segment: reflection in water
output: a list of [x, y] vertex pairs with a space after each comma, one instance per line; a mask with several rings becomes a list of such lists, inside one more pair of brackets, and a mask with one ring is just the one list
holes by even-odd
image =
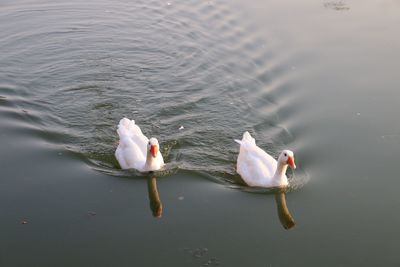
[[155, 176], [148, 178], [147, 182], [148, 186], [148, 191], [150, 203], [150, 207], [152, 211], [154, 217], [159, 218], [161, 218], [162, 214], [162, 205], [157, 187], [156, 178]]
[[295, 222], [288, 209], [286, 204], [286, 200], [285, 191], [281, 190], [279, 192], [275, 193], [275, 198], [277, 206], [277, 210], [279, 219], [282, 225], [285, 229], [290, 229], [295, 226]]

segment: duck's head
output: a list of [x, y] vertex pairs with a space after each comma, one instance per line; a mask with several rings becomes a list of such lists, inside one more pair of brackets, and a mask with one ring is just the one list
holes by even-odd
[[278, 162], [289, 165], [292, 169], [296, 169], [295, 161], [294, 157], [294, 153], [292, 151], [288, 150], [283, 150], [285, 151], [282, 151], [278, 159]]
[[157, 156], [159, 149], [159, 144], [157, 139], [155, 138], [150, 138], [150, 139], [147, 146], [148, 150], [148, 154], [149, 152], [151, 156], [155, 158]]

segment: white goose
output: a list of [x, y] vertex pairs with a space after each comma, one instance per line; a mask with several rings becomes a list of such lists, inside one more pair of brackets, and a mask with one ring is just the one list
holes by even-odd
[[150, 138], [150, 140], [145, 136], [143, 134], [140, 128], [136, 125], [134, 120], [130, 120], [126, 118], [120, 120], [117, 131], [120, 139], [119, 144], [115, 152], [115, 156], [119, 163], [122, 169], [128, 169], [133, 168], [142, 172], [149, 171], [154, 171], [159, 169], [164, 166], [164, 161], [159, 149], [158, 139], [154, 138]]
[[292, 169], [296, 168], [293, 151], [287, 150], [282, 151], [277, 161], [271, 156], [256, 145], [254, 137], [253, 139], [247, 131], [243, 134], [242, 140], [234, 140], [240, 144], [240, 150], [237, 161], [237, 171], [249, 186], [268, 187], [281, 187], [289, 185], [286, 175], [287, 166], [289, 165]]

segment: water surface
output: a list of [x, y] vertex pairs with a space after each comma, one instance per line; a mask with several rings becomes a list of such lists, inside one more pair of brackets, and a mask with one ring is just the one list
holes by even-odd
[[[3, 235], [0, 245], [0, 264], [6, 266], [214, 266], [374, 266], [378, 265], [395, 266], [400, 262], [396, 245], [400, 217], [396, 214], [400, 131], [397, 121], [398, 107], [397, 61], [400, 42], [397, 32], [399, 5], [394, 1], [356, 3], [352, 1], [256, 1], [251, 2], [231, 1], [71, 1], [16, 1], [2, 4], [0, 10], [0, 119], [1, 153], [0, 206]], [[285, 148], [295, 151], [298, 168], [294, 174], [289, 171], [291, 186], [286, 195], [287, 208], [296, 226], [287, 219], [281, 193], [248, 188], [234, 171], [238, 148], [232, 139], [239, 138], [246, 129], [252, 133], [260, 146], [276, 157]], [[156, 178], [120, 170], [113, 156], [117, 141], [116, 124], [124, 116], [134, 119], [144, 133], [159, 138], [168, 168]]]

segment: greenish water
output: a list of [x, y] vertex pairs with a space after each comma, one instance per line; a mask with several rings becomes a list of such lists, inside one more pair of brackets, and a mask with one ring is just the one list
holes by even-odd
[[[85, 2], [45, 1], [9, 1], [0, 5], [0, 224], [2, 231], [0, 242], [0, 266], [396, 266], [400, 264], [398, 246], [400, 217], [396, 211], [398, 204], [398, 166], [400, 146], [398, 64], [400, 41], [398, 30], [400, 5], [394, 1], [373, 2], [337, 1], [210, 1], [89, 1]], [[295, 152], [298, 169], [293, 173], [289, 172], [291, 186], [285, 197], [283, 193], [245, 187], [234, 170], [238, 147], [234, 142], [246, 129], [252, 133], [261, 147], [273, 155], [287, 148]], [[117, 140], [116, 125], [123, 116], [135, 119], [145, 134], [158, 137], [168, 169], [152, 178], [136, 172], [120, 170], [113, 156]]]

